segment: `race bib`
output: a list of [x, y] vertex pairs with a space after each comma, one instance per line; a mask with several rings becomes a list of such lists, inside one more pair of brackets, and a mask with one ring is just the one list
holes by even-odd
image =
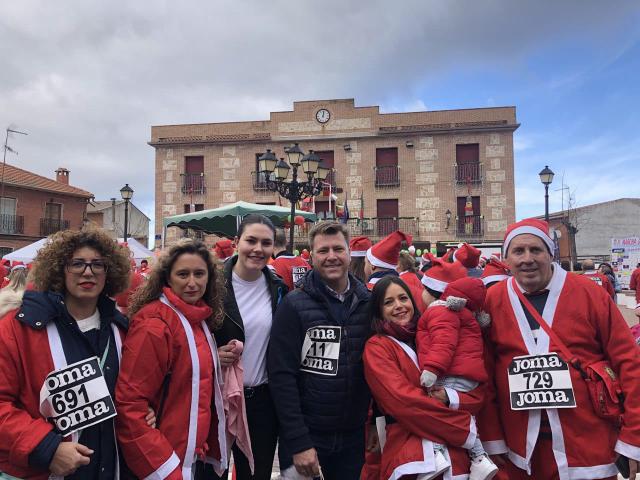
[[568, 364], [561, 359], [556, 352], [545, 354], [514, 357], [508, 368], [508, 378], [510, 394], [511, 410], [526, 410], [546, 408], [575, 408], [576, 404]]
[[304, 266], [295, 266], [297, 267], [292, 267], [292, 278], [294, 286], [302, 277], [304, 277], [308, 269]]
[[40, 392], [40, 412], [46, 418], [52, 420], [63, 437], [116, 416], [116, 410], [101, 369], [97, 357], [91, 357], [50, 373], [46, 378]]
[[338, 362], [340, 350], [341, 327], [329, 326], [317, 326], [307, 330], [303, 344], [301, 355], [301, 370], [311, 373], [334, 376], [338, 373]]

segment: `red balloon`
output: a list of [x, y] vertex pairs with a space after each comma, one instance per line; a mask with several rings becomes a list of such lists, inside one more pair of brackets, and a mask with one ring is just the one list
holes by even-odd
[[294, 219], [294, 223], [299, 226], [304, 224], [305, 222], [305, 221], [304, 217], [300, 215], [296, 215]]

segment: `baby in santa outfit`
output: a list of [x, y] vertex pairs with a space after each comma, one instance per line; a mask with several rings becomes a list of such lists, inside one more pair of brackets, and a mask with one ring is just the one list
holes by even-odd
[[[483, 358], [483, 343], [481, 327], [488, 326], [490, 319], [482, 310], [486, 293], [486, 289], [481, 279], [467, 277], [452, 268], [456, 265], [437, 261], [433, 267], [426, 272], [427, 280], [423, 279], [432, 300], [418, 322], [416, 338], [416, 343], [419, 366], [422, 371], [420, 379], [422, 385], [429, 392], [436, 387], [443, 387], [449, 399], [449, 404], [453, 409], [458, 407], [458, 392], [469, 392], [488, 380]], [[483, 480], [493, 478], [499, 470], [486, 453], [478, 437], [469, 452], [471, 460], [470, 480]], [[435, 444], [436, 453], [442, 446]]]

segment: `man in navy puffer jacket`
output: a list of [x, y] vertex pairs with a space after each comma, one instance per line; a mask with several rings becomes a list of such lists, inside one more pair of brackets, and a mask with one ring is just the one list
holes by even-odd
[[321, 467], [324, 479], [357, 480], [364, 461], [365, 439], [364, 429], [370, 398], [363, 371], [362, 353], [370, 330], [368, 307], [369, 293], [364, 284], [348, 273], [350, 258], [348, 247], [348, 232], [343, 225], [331, 222], [321, 222], [310, 231], [310, 241], [314, 269], [301, 280], [298, 288], [286, 296], [276, 311], [271, 333], [268, 358], [269, 385], [280, 423], [280, 467], [283, 472], [290, 468], [307, 477], [317, 476]]

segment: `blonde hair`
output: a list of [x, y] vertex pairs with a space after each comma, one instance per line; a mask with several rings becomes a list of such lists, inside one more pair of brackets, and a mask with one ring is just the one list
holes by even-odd
[[27, 269], [23, 267], [14, 267], [8, 277], [9, 281], [8, 285], [5, 288], [11, 289], [15, 291], [21, 291], [25, 289], [27, 281], [27, 277], [29, 273]]

